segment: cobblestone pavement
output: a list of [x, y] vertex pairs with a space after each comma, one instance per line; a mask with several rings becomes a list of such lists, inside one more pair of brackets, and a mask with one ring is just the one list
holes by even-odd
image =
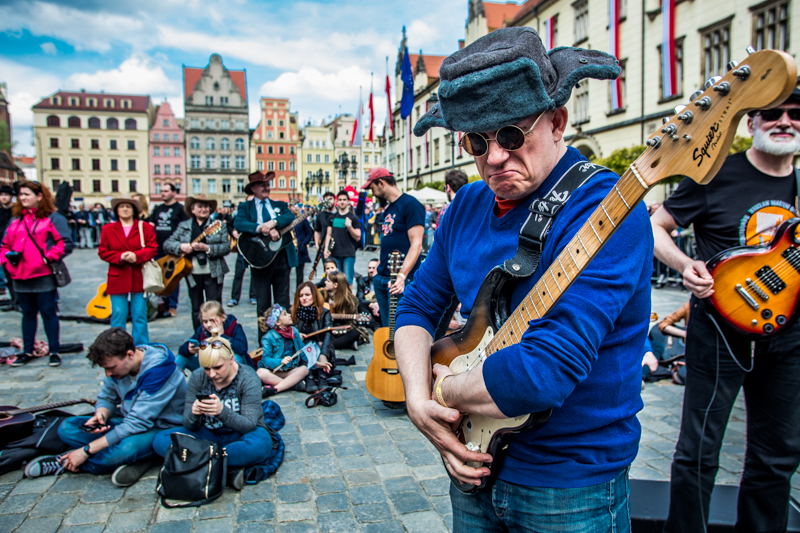
[[[432, 533], [449, 530], [452, 520], [448, 491], [449, 481], [432, 446], [415, 430], [402, 411], [387, 409], [366, 392], [363, 379], [372, 354], [372, 345], [364, 345], [355, 353], [357, 365], [343, 368], [345, 386], [335, 407], [306, 409], [304, 393], [284, 393], [275, 398], [286, 416], [286, 427], [280, 432], [286, 444], [286, 459], [274, 477], [238, 492], [228, 489], [218, 501], [200, 508], [170, 510], [160, 507], [155, 494], [156, 468], [127, 490], [112, 486], [109, 476], [67, 474], [28, 480], [19, 471], [0, 476], [0, 532], [26, 533], [68, 532], [72, 533], [129, 532], [175, 533], [232, 531], [265, 533], [274, 532], [338, 531], [389, 532], [402, 531]], [[28, 406], [85, 397], [95, 398], [102, 375], [101, 369], [92, 369], [82, 353], [66, 355], [62, 367], [55, 369], [38, 360], [22, 368], [0, 367], [0, 405]], [[630, 474], [633, 478], [668, 479], [671, 457], [679, 428], [682, 387], [665, 383], [649, 385], [642, 393], [645, 408], [639, 415], [643, 428], [641, 447]], [[62, 292], [61, 315], [85, 315], [85, 306], [105, 277], [105, 269], [93, 250], [78, 250], [67, 260], [74, 282]], [[742, 467], [745, 431], [743, 405], [739, 398], [727, 430], [718, 482], [737, 483]], [[184, 284], [178, 317], [150, 322], [150, 340], [163, 342], [175, 350], [191, 333], [188, 301]], [[95, 324], [61, 321], [61, 342], [82, 342], [87, 346], [105, 326]], [[679, 307], [689, 295], [676, 289], [653, 290], [653, 309], [661, 316]], [[255, 309], [245, 301], [236, 308], [227, 308], [243, 325], [254, 349], [256, 334]], [[4, 313], [0, 315], [0, 339], [20, 336], [20, 314]], [[360, 253], [355, 270], [366, 273], [366, 262], [375, 253]], [[795, 475], [793, 495], [800, 496], [800, 486]], [[73, 406], [74, 413], [84, 413], [88, 406]], [[232, 281], [232, 272], [226, 281], [226, 301]], [[246, 274], [243, 294], [248, 295], [249, 278]], [[38, 338], [45, 338], [41, 326]], [[344, 358], [355, 352], [343, 351]]]

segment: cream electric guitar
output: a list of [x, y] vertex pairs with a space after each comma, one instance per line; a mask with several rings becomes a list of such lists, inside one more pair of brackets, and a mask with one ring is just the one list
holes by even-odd
[[[477, 295], [468, 321], [462, 329], [434, 343], [431, 351], [432, 361], [447, 364], [457, 374], [468, 372], [482, 363], [484, 359], [499, 350], [519, 342], [529, 323], [544, 316], [555, 304], [651, 188], [660, 181], [676, 175], [685, 175], [702, 184], [710, 182], [727, 156], [741, 117], [749, 110], [773, 107], [783, 102], [793, 90], [798, 69], [792, 56], [779, 51], [766, 50], [753, 53], [724, 76], [708, 80], [705, 92], [698, 91], [691, 97], [694, 105], [675, 108], [676, 115], [664, 122], [664, 127], [647, 140], [648, 148], [628, 169], [517, 308], [511, 312], [509, 302], [513, 279], [500, 267], [494, 268], [486, 277]], [[551, 410], [509, 419], [497, 419], [470, 413], [465, 413], [455, 434], [468, 449], [491, 454], [496, 460], [490, 464], [469, 463], [474, 467], [499, 465], [503, 457], [497, 457], [507, 445], [506, 436], [539, 427], [549, 420]], [[456, 487], [463, 492], [474, 492], [484, 487], [489, 478], [483, 478], [480, 487], [463, 484], [451, 476]]]

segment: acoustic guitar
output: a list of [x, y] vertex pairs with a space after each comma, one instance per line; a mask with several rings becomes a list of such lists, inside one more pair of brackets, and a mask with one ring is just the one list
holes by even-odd
[[[716, 77], [706, 83], [706, 90], [692, 95], [693, 106], [676, 108], [676, 115], [664, 122], [664, 128], [649, 137], [646, 150], [629, 168], [513, 312], [509, 302], [515, 279], [498, 266], [489, 272], [479, 290], [467, 322], [461, 330], [434, 343], [431, 352], [433, 363], [445, 361], [457, 375], [473, 369], [498, 350], [519, 342], [529, 323], [545, 316], [654, 185], [675, 175], [686, 176], [703, 185], [712, 180], [727, 155], [741, 117], [750, 110], [773, 107], [783, 102], [794, 88], [797, 72], [794, 58], [781, 51], [766, 50], [754, 53], [723, 77]], [[455, 433], [467, 449], [490, 454], [495, 459], [491, 464], [468, 463], [474, 467], [499, 465], [509, 434], [541, 427], [549, 418], [551, 410], [507, 419], [497, 419], [471, 413], [464, 414]], [[465, 494], [481, 490], [499, 469], [494, 469], [491, 476], [482, 479], [480, 486], [465, 485], [450, 475], [454, 485]]]
[[[168, 255], [156, 260], [162, 270], [164, 285], [164, 289], [156, 294], [159, 295], [169, 295], [177, 288], [181, 280], [192, 272], [192, 262], [183, 252], [180, 256]], [[190, 244], [198, 243], [206, 237], [216, 233], [222, 229], [222, 220], [215, 220], [209, 224], [203, 232], [196, 238], [192, 240]]]
[[273, 241], [269, 235], [249, 233], [241, 233], [238, 242], [238, 246], [239, 252], [245, 260], [252, 268], [261, 269], [268, 267], [275, 259], [281, 250], [293, 242], [291, 230], [302, 222], [306, 217], [314, 215], [317, 211], [317, 207], [310, 207], [308, 212], [296, 214], [296, 218], [293, 222], [286, 226], [277, 230], [280, 236], [279, 240]]
[[106, 294], [107, 287], [107, 283], [105, 282], [99, 285], [97, 293], [89, 302], [86, 309], [88, 316], [98, 319], [103, 320], [110, 318], [112, 310], [110, 296]]
[[35, 417], [34, 418], [33, 413], [45, 411], [82, 403], [86, 403], [94, 406], [97, 401], [88, 399], [81, 399], [36, 406], [28, 408], [19, 408], [15, 406], [0, 406], [0, 446], [15, 441], [30, 435]]
[[704, 300], [711, 311], [739, 332], [753, 338], [769, 337], [786, 330], [796, 317], [795, 313], [800, 292], [800, 240], [797, 234], [800, 218], [792, 218], [782, 223], [777, 229], [773, 240], [766, 245], [736, 247], [719, 253], [707, 262], [708, 269], [714, 280], [714, 294]]
[[[383, 327], [374, 331], [373, 336], [374, 355], [369, 365], [366, 377], [366, 388], [375, 398], [389, 402], [405, 402], [405, 395], [402, 380], [395, 357], [394, 339], [395, 327], [395, 318], [398, 296], [390, 293], [389, 305], [390, 309], [389, 316], [389, 327]], [[395, 282], [402, 267], [403, 257], [397, 250], [389, 255], [388, 262], [391, 284]]]

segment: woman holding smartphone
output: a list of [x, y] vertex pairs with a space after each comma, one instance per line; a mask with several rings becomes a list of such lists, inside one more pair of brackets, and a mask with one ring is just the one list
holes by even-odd
[[261, 382], [255, 371], [247, 365], [237, 363], [233, 356], [233, 352], [228, 340], [216, 335], [200, 343], [198, 358], [200, 367], [191, 374], [187, 388], [183, 419], [183, 427], [173, 428], [160, 432], [153, 441], [153, 450], [163, 457], [171, 443], [170, 435], [177, 431], [224, 446], [228, 457], [228, 485], [240, 490], [244, 483], [244, 469], [266, 462], [272, 448], [272, 440], [266, 428], [261, 402]]

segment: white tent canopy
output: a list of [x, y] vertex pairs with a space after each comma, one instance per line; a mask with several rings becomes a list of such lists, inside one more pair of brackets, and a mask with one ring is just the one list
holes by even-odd
[[443, 203], [448, 201], [447, 194], [441, 191], [427, 187], [420, 190], [412, 190], [406, 193], [414, 197], [423, 204], [430, 204]]

